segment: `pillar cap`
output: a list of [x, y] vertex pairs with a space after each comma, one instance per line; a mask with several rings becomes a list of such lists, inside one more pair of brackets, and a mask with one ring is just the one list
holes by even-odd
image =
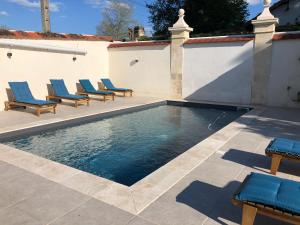
[[193, 31], [193, 28], [189, 27], [189, 25], [185, 22], [184, 18], [185, 14], [185, 10], [184, 9], [180, 9], [179, 12], [179, 16], [178, 14], [179, 18], [178, 21], [172, 26], [174, 27], [170, 27], [169, 30], [170, 31], [187, 31], [189, 32]]

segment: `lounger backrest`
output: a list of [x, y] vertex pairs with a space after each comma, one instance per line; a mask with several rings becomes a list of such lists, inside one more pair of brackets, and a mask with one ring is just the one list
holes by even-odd
[[9, 82], [9, 85], [11, 89], [16, 101], [31, 100], [35, 99], [34, 98], [31, 92], [27, 82]]
[[90, 80], [86, 79], [81, 79], [83, 80], [79, 80], [80, 83], [83, 89], [87, 92], [95, 92], [96, 90], [91, 83]]
[[115, 89], [115, 87], [110, 80], [111, 79], [101, 79], [102, 83], [104, 84], [107, 89]]
[[56, 96], [62, 96], [69, 95], [69, 91], [68, 91], [66, 86], [64, 80], [60, 79], [62, 80], [57, 80], [51, 79], [50, 81], [53, 89], [55, 93]]

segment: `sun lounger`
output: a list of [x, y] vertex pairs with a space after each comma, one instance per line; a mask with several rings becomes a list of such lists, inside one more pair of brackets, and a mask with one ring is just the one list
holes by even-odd
[[114, 100], [114, 96], [115, 96], [114, 92], [110, 91], [106, 91], [96, 90], [92, 84], [91, 84], [90, 80], [86, 79], [81, 79], [80, 81], [79, 79], [80, 85], [80, 89], [77, 93], [81, 95], [87, 95], [87, 96], [91, 95], [98, 96], [102, 96], [106, 102], [108, 96], [110, 98], [113, 100]]
[[110, 79], [101, 79], [102, 82], [106, 90], [107, 90], [119, 93], [123, 93], [124, 97], [125, 97], [127, 93], [129, 93], [131, 97], [133, 93], [133, 90], [124, 88], [116, 88], [113, 84]]
[[243, 207], [242, 225], [253, 225], [257, 213], [277, 219], [286, 222], [293, 224], [300, 224], [300, 183], [298, 182], [284, 179], [268, 175], [253, 173], [248, 176], [234, 195], [232, 202], [235, 205]]
[[7, 111], [12, 108], [17, 107], [27, 107], [34, 108], [38, 117], [42, 111], [47, 111], [52, 110], [54, 114], [56, 113], [56, 109], [57, 103], [51, 101], [39, 100], [35, 99], [32, 94], [30, 90], [27, 82], [9, 82], [10, 89], [8, 90], [7, 91], [12, 93], [13, 99], [8, 99], [10, 100], [5, 102], [5, 111]]
[[292, 140], [280, 138], [277, 138], [272, 141], [266, 149], [266, 155], [272, 158], [271, 171], [271, 172], [274, 176], [277, 173], [281, 160], [286, 159], [299, 161], [300, 159], [300, 142]]
[[53, 89], [53, 93], [49, 93], [48, 97], [47, 95], [47, 100], [66, 100], [73, 101], [75, 105], [76, 109], [77, 108], [79, 104], [84, 104], [89, 105], [89, 99], [87, 96], [77, 95], [70, 94], [66, 87], [64, 80], [56, 80], [52, 79], [50, 80], [51, 86], [52, 91]]

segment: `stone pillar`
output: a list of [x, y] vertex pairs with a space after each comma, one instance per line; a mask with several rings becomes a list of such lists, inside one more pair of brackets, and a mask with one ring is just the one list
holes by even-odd
[[172, 26], [174, 27], [170, 27], [169, 30], [172, 34], [171, 39], [171, 88], [170, 92], [171, 94], [170, 98], [181, 99], [182, 97], [182, 83], [184, 55], [184, 50], [183, 45], [188, 38], [189, 40], [189, 33], [194, 30], [188, 26], [184, 20], [184, 16], [185, 12], [182, 8], [179, 11], [179, 18], [177, 22]]
[[275, 32], [275, 28], [278, 23], [278, 19], [273, 16], [270, 11], [271, 0], [264, 0], [264, 10], [260, 16], [257, 19], [252, 21], [254, 28], [255, 37], [254, 56], [254, 72], [253, 76], [251, 89], [252, 89], [251, 99], [251, 103], [255, 105], [266, 105], [267, 103], [268, 88], [269, 84], [269, 79], [271, 71], [272, 55], [272, 39]]

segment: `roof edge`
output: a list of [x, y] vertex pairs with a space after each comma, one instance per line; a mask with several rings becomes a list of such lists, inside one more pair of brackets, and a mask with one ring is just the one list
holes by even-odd
[[30, 31], [24, 31], [8, 30], [0, 29], [0, 39], [21, 39], [42, 40], [72, 40], [93, 41], [103, 41], [112, 42], [113, 38], [109, 36], [86, 35], [78, 34], [72, 34], [52, 33], [45, 33]]

